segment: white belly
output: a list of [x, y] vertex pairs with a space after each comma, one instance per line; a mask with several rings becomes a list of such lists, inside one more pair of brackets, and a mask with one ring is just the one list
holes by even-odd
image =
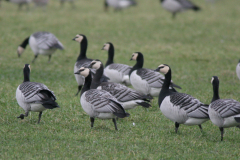
[[146, 95], [149, 94], [150, 94], [150, 88], [146, 80], [142, 80], [142, 78], [136, 74], [137, 71], [136, 70], [132, 72], [130, 76], [130, 81], [135, 90], [136, 90]]
[[122, 73], [117, 71], [118, 70], [109, 69], [109, 67], [106, 67], [104, 70], [104, 75], [105, 75], [111, 80], [107, 80], [110, 82], [119, 83], [123, 83], [123, 74]]
[[[74, 74], [76, 80], [79, 86], [80, 86], [84, 85], [85, 79], [82, 75], [76, 74]], [[78, 69], [76, 65], [74, 65], [74, 73], [78, 71], [79, 67]]]
[[150, 88], [150, 95], [154, 97], [158, 97], [161, 90], [161, 88]]
[[182, 10], [183, 8], [180, 3], [179, 3], [175, 0], [166, 0], [162, 3], [162, 7], [167, 10], [174, 13], [174, 12], [178, 12]]
[[31, 111], [36, 112], [42, 112], [43, 111], [47, 109], [41, 104], [34, 103], [30, 103], [31, 109]]
[[133, 109], [137, 106], [139, 105], [135, 102], [144, 102], [141, 100], [137, 100], [133, 101], [123, 102], [124, 103], [121, 102], [122, 105], [125, 110]]
[[99, 113], [97, 117], [97, 118], [102, 119], [109, 119], [116, 118], [116, 116], [114, 114], [110, 113]]

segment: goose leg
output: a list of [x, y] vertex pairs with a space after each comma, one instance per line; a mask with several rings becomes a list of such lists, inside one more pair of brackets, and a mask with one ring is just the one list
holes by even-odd
[[223, 141], [224, 128], [223, 127], [219, 127], [219, 128], [221, 132], [221, 141]]
[[94, 118], [90, 117], [91, 125], [92, 128], [94, 124]]
[[81, 90], [82, 86], [78, 86], [78, 91], [75, 96], [77, 96]]
[[177, 133], [178, 132], [179, 124], [180, 123], [175, 122], [175, 132]]
[[116, 122], [116, 119], [114, 117], [112, 120], [114, 124], [115, 128], [115, 130], [118, 130]]
[[200, 129], [201, 132], [203, 132], [202, 126], [200, 125], [198, 125]]
[[48, 63], [49, 63], [51, 59], [51, 55], [49, 55], [49, 58]]
[[175, 19], [176, 15], [175, 11], [172, 15], [172, 19]]
[[32, 61], [33, 64], [35, 60], [38, 56], [39, 55], [35, 55], [33, 60]]
[[38, 125], [40, 123], [41, 115], [42, 117], [42, 112], [39, 112], [39, 116]]
[[17, 118], [25, 119], [23, 118], [28, 116], [28, 111], [26, 111], [24, 116], [24, 114], [22, 114], [18, 117]]

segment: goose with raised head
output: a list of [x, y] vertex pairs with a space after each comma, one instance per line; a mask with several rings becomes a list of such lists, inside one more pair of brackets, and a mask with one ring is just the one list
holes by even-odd
[[102, 62], [98, 60], [93, 60], [91, 63], [91, 65], [89, 67], [96, 69], [96, 73], [93, 77], [91, 87], [91, 89], [95, 89], [104, 90], [108, 92], [116, 98], [122, 105], [125, 110], [132, 109], [139, 105], [143, 107], [148, 108], [152, 106], [149, 103], [151, 99], [154, 99], [150, 96], [148, 96], [141, 93], [132, 89], [127, 87], [124, 85], [118, 83], [108, 82], [101, 82], [100, 79], [103, 74], [103, 70], [104, 70]]
[[26, 48], [28, 43], [34, 53], [34, 58], [32, 61], [33, 64], [34, 62], [38, 56], [39, 55], [44, 55], [49, 56], [49, 58], [48, 62], [50, 62], [51, 57], [54, 52], [58, 49], [63, 50], [64, 48], [62, 44], [52, 33], [48, 32], [35, 32], [37, 33], [33, 33], [30, 37], [27, 37], [18, 47], [17, 52], [19, 57], [20, 57]]
[[201, 8], [197, 6], [188, 0], [160, 0], [160, 2], [163, 8], [172, 13], [172, 17], [175, 18], [176, 14], [176, 13], [191, 9], [194, 11], [199, 11], [200, 9]]
[[83, 87], [81, 91], [80, 100], [81, 105], [84, 111], [90, 116], [91, 126], [92, 127], [93, 127], [95, 118], [104, 119], [112, 119], [113, 122], [116, 130], [118, 130], [117, 127], [116, 121], [116, 117], [122, 118], [130, 116], [128, 115], [130, 114], [126, 113], [120, 102], [113, 96], [108, 92], [104, 90], [92, 89], [90, 89], [90, 88], [92, 81], [92, 77], [90, 69], [82, 67], [77, 71], [76, 70], [75, 74], [80, 74], [85, 77], [85, 82]]
[[[130, 71], [129, 73], [130, 77], [130, 81], [135, 90], [136, 90], [146, 95], [150, 95], [157, 98], [161, 90], [163, 82], [164, 82], [164, 76], [158, 72], [155, 72], [154, 70], [143, 68], [144, 61], [144, 57], [142, 53], [140, 52], [136, 52], [132, 54], [132, 58], [129, 60], [134, 60], [138, 61], [136, 63]], [[171, 82], [171, 83], [170, 87], [174, 90], [176, 90], [172, 87], [180, 88], [180, 89], [182, 88], [176, 85]]]
[[137, 5], [136, 1], [134, 0], [104, 0], [104, 7], [105, 11], [108, 11], [108, 8], [109, 6], [114, 8], [115, 11], [123, 9], [128, 7]]
[[197, 99], [193, 97], [190, 95], [183, 93], [174, 92], [169, 89], [171, 82], [171, 69], [168, 65], [164, 64], [162, 64], [154, 71], [159, 71], [165, 75], [164, 83], [163, 84], [162, 89], [159, 95], [158, 102], [161, 112], [169, 119], [174, 122], [175, 122], [175, 132], [177, 133], [180, 124], [191, 125], [198, 125], [201, 131], [202, 131], [202, 126], [200, 125], [208, 120], [209, 120], [208, 109], [209, 105], [205, 104], [204, 104]]
[[53, 92], [54, 91], [49, 90], [47, 86], [41, 83], [31, 82], [30, 81], [30, 65], [26, 63], [23, 69], [24, 79], [23, 83], [19, 85], [16, 91], [16, 98], [19, 105], [21, 107], [25, 110], [25, 114], [21, 114], [18, 118], [25, 119], [23, 118], [28, 116], [29, 111], [38, 112], [39, 112], [39, 117], [38, 122], [39, 124], [42, 114], [42, 112], [47, 109], [52, 109], [57, 108], [60, 106], [55, 102], [56, 98]]
[[129, 66], [124, 64], [114, 63], [113, 58], [114, 60], [114, 47], [112, 43], [110, 42], [106, 42], [108, 43], [105, 43], [102, 49], [108, 51], [108, 59], [105, 65], [104, 74], [109, 78], [109, 82], [122, 83], [126, 85], [130, 85], [129, 74], [130, 71], [132, 67]]
[[240, 102], [237, 101], [233, 99], [220, 99], [219, 94], [219, 80], [217, 76], [213, 76], [211, 81], [213, 88], [213, 97], [210, 105], [209, 106], [208, 112], [210, 119], [212, 122], [214, 124], [219, 127], [219, 128], [221, 132], [221, 141], [223, 140], [224, 128], [235, 127], [239, 127], [240, 123]]

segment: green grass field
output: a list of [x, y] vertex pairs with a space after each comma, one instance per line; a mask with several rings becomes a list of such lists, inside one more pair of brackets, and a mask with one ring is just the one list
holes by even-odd
[[[68, 3], [62, 9], [57, 1], [51, 1], [46, 10], [38, 9], [27, 11], [18, 11], [16, 5], [3, 1], [0, 10], [0, 127], [0, 159], [132, 159], [143, 159], [147, 160], [164, 159], [239, 159], [240, 155], [239, 149], [240, 145], [240, 130], [236, 128], [225, 129], [224, 141], [220, 142], [220, 130], [209, 121], [202, 125], [204, 132], [200, 132], [198, 126], [180, 126], [178, 135], [174, 131], [174, 123], [163, 116], [159, 109], [156, 97], [152, 103], [152, 108], [146, 110], [141, 107], [128, 111], [132, 116], [117, 121], [119, 131], [115, 131], [114, 126], [111, 120], [102, 120], [96, 119], [94, 129], [90, 128], [89, 116], [84, 112], [80, 104], [79, 97], [73, 96], [77, 91], [77, 85], [73, 72], [73, 67], [79, 53], [79, 43], [72, 41], [76, 34], [81, 33], [86, 35], [88, 39], [88, 46], [87, 57], [92, 58], [98, 58], [105, 64], [107, 57], [107, 53], [101, 50], [104, 43], [110, 41], [115, 45], [115, 62], [135, 65], [134, 61], [129, 61], [133, 52], [138, 51], [142, 52], [145, 57], [144, 67], [154, 69], [159, 65], [163, 63], [171, 65], [174, 82], [182, 87], [181, 92], [187, 93], [199, 99], [204, 103], [210, 103], [212, 96], [212, 86], [210, 82], [212, 76], [217, 75], [220, 80], [220, 98], [232, 98], [240, 101], [240, 83], [234, 71], [240, 57], [240, 27], [240, 4], [238, 0], [220, 0], [214, 4], [194, 0], [203, 10], [195, 14], [191, 11], [182, 13], [172, 20], [171, 15], [161, 7], [158, 0], [138, 0], [138, 6], [118, 12], [112, 10], [108, 13], [103, 12], [103, 0], [77, 0], [76, 9], [72, 9]], [[25, 63], [31, 63], [31, 81], [45, 83], [57, 95], [57, 102], [62, 108], [44, 111], [40, 124], [36, 124], [38, 119], [38, 113], [33, 112], [23, 120], [15, 118], [25, 111], [17, 103], [15, 96], [16, 89], [23, 80], [22, 69]], [[49, 31], [56, 35], [65, 47], [65, 51], [57, 51], [52, 57], [51, 63], [47, 63], [49, 57], [41, 56], [32, 65], [33, 53], [28, 46], [21, 58], [17, 57], [16, 48], [27, 36], [37, 31]]]

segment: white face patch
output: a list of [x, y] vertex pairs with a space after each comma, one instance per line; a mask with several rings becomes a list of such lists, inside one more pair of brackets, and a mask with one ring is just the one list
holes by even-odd
[[166, 74], [168, 73], [169, 69], [169, 67], [164, 65], [161, 65], [158, 67], [163, 67], [164, 66], [164, 68], [161, 68], [160, 71], [161, 73]]
[[17, 52], [20, 56], [24, 51], [25, 49], [20, 46], [18, 46]]
[[110, 44], [106, 43], [107, 44], [104, 44], [103, 50], [104, 50], [108, 51], [110, 47]]
[[93, 64], [92, 67], [94, 69], [99, 69], [101, 65], [101, 62], [99, 61], [94, 61], [91, 63], [95, 62], [94, 66]]
[[76, 41], [80, 43], [81, 43], [82, 39], [83, 41], [83, 36], [79, 35], [76, 35], [75, 40]]
[[133, 53], [132, 56], [131, 60], [132, 59], [133, 60], [137, 60], [138, 54], [139, 53]]
[[[89, 74], [90, 70], [88, 68], [84, 68], [84, 70], [80, 72], [81, 75], [85, 77], [87, 77]], [[83, 68], [82, 66], [80, 69]]]
[[213, 83], [214, 78], [212, 76], [211, 83]]
[[28, 66], [30, 70], [31, 73], [31, 68], [29, 64]]

